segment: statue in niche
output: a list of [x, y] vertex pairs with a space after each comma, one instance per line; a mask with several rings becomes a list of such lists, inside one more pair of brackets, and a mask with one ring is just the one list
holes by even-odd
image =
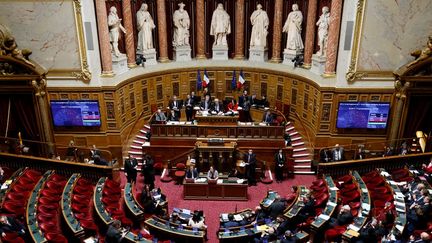
[[292, 12], [290, 12], [286, 21], [283, 27], [283, 32], [287, 32], [287, 40], [286, 49], [290, 50], [294, 50], [296, 51], [305, 49], [304, 48], [303, 42], [301, 36], [301, 35], [303, 16], [300, 10], [299, 9], [298, 4], [293, 4], [292, 7]]
[[316, 55], [325, 57], [326, 55], [327, 48], [328, 32], [330, 19], [330, 15], [329, 8], [325, 5], [322, 9], [322, 14], [316, 24], [318, 27], [318, 45], [320, 49], [319, 50], [316, 54]]
[[431, 56], [432, 56], [432, 35], [428, 37], [427, 47], [422, 50], [417, 50], [411, 53], [411, 56], [415, 57], [416, 59], [408, 64], [407, 67], [409, 67], [417, 63], [426, 59]]
[[118, 41], [120, 37], [120, 29], [125, 35], [126, 33], [126, 29], [122, 26], [121, 21], [122, 19], [119, 18], [117, 14], [117, 10], [115, 6], [110, 7], [110, 12], [108, 16], [108, 24], [110, 32], [110, 39], [111, 47], [113, 54], [117, 57], [119, 57], [121, 53], [120, 52], [118, 48]]
[[216, 10], [213, 12], [211, 24], [210, 35], [213, 35], [215, 39], [213, 46], [227, 46], [227, 41], [226, 36], [231, 33], [230, 18], [230, 17], [226, 11], [225, 11], [222, 3], [219, 3]]
[[144, 3], [143, 2], [140, 9], [137, 13], [137, 28], [139, 32], [138, 33], [138, 43], [137, 50], [142, 51], [148, 50], [150, 49], [154, 49], [153, 45], [152, 30], [156, 27], [152, 18], [149, 12], [148, 11], [148, 5]]
[[183, 46], [189, 46], [189, 36], [190, 20], [189, 16], [187, 12], [184, 8], [185, 4], [182, 2], [178, 4], [179, 8], [179, 9], [175, 11], [173, 17], [174, 27], [173, 45], [174, 47]]
[[250, 18], [252, 26], [252, 30], [250, 43], [250, 47], [267, 47], [266, 37], [268, 33], [269, 19], [267, 14], [266, 11], [262, 10], [262, 5], [258, 4], [256, 9], [252, 14]]

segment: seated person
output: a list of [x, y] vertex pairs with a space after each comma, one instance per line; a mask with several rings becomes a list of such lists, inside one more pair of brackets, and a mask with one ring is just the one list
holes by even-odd
[[171, 214], [170, 220], [169, 218], [169, 222], [177, 224], [181, 224], [181, 221], [179, 216], [178, 213], [174, 212]]
[[224, 228], [238, 227], [239, 225], [239, 223], [238, 222], [234, 220], [234, 215], [232, 214], [228, 214], [228, 221], [224, 223]]
[[178, 115], [175, 110], [171, 110], [170, 115], [168, 117], [168, 121], [179, 121], [179, 119]]
[[256, 94], [253, 94], [250, 98], [250, 104], [253, 108], [254, 107], [258, 106], [260, 101], [257, 99]]
[[142, 194], [141, 195], [141, 199], [142, 205], [144, 208], [145, 213], [153, 214], [156, 210], [156, 207], [152, 197], [149, 189], [149, 185], [145, 185], [143, 188]]
[[207, 174], [207, 179], [210, 180], [217, 180], [218, 178], [218, 171], [213, 168], [215, 167], [211, 166], [210, 167], [210, 168]]
[[118, 243], [122, 242], [122, 241], [125, 236], [127, 232], [125, 232], [121, 233], [120, 229], [121, 225], [121, 222], [118, 220], [114, 220], [112, 224], [108, 227], [105, 238], [105, 242], [110, 243]]
[[186, 179], [194, 179], [198, 177], [198, 172], [196, 168], [192, 165], [191, 164], [186, 172]]
[[155, 121], [160, 122], [165, 122], [167, 119], [164, 113], [164, 112], [161, 111], [161, 109], [158, 109], [155, 115]]
[[[0, 182], [2, 182], [3, 182], [4, 172], [5, 171], [1, 168], [3, 167], [0, 167]], [[1, 186], [1, 183], [0, 184]]]
[[381, 225], [377, 219], [373, 218], [372, 218], [370, 222], [371, 223], [366, 224], [360, 231], [359, 240], [355, 242], [357, 243], [378, 242], [383, 236], [388, 234], [388, 231]]
[[227, 108], [227, 114], [230, 115], [238, 114], [238, 104], [237, 104], [235, 99], [233, 99], [229, 102], [231, 103], [228, 103]]
[[25, 228], [22, 224], [12, 217], [10, 216], [6, 216], [2, 215], [4, 216], [0, 216], [0, 233], [2, 237], [6, 237], [6, 233], [10, 233], [12, 232], [17, 234], [20, 236], [24, 236], [26, 233]]
[[200, 109], [203, 111], [210, 111], [212, 106], [212, 103], [209, 95], [206, 95], [205, 98], [206, 99], [202, 101], [200, 105]]
[[100, 155], [97, 155], [93, 156], [93, 162], [95, 165], [99, 165], [108, 166], [108, 162], [104, 159], [99, 156]]
[[333, 218], [333, 216], [330, 220], [330, 227], [333, 228], [336, 226], [343, 226], [348, 224], [352, 222], [353, 218], [353, 216], [351, 213], [351, 209], [349, 205], [344, 205], [340, 210], [339, 215], [338, 213], [337, 218]]
[[276, 197], [276, 198], [272, 204], [270, 205], [269, 210], [269, 216], [274, 219], [276, 219], [279, 215], [283, 214], [284, 210], [285, 210], [286, 206], [285, 200], [282, 200], [278, 194]]
[[263, 117], [262, 122], [269, 124], [273, 122], [273, 115], [272, 115], [270, 110], [268, 110], [264, 113]]
[[383, 157], [392, 156], [394, 155], [393, 148], [389, 146], [385, 146], [384, 149]]
[[269, 103], [265, 95], [263, 95], [261, 100], [260, 101], [260, 106], [263, 107], [269, 107]]
[[289, 230], [287, 230], [281, 238], [280, 241], [280, 243], [294, 243], [298, 241], [297, 237]]
[[422, 164], [422, 168], [426, 174], [432, 174], [432, 158], [431, 158], [429, 163], [426, 165], [427, 164]]
[[223, 105], [218, 101], [220, 100], [216, 98], [213, 103], [211, 107], [211, 113], [215, 115], [219, 115], [223, 114]]
[[203, 230], [207, 228], [207, 227], [204, 223], [204, 218], [199, 215], [198, 213], [194, 213], [192, 217], [192, 219], [191, 217], [188, 223], [188, 226], [190, 226], [194, 228], [201, 229]]

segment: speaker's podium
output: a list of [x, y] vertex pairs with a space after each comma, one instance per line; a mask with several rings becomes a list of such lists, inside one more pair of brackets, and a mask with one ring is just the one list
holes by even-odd
[[199, 155], [200, 161], [208, 161], [209, 164], [212, 165], [221, 172], [225, 172], [229, 173], [229, 171], [224, 171], [223, 168], [226, 170], [232, 167], [233, 158], [235, 154], [237, 146], [237, 142], [233, 139], [215, 138], [209, 138], [205, 139], [197, 138], [197, 142], [195, 144], [195, 148]]

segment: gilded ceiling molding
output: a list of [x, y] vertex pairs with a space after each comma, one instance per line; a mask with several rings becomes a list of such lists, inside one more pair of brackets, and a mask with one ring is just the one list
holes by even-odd
[[361, 39], [363, 28], [364, 19], [365, 11], [367, 0], [358, 0], [357, 5], [355, 25], [354, 33], [353, 46], [351, 54], [351, 58], [349, 67], [347, 72], [345, 76], [348, 82], [353, 82], [359, 80], [365, 81], [369, 77], [383, 78], [387, 78], [392, 76], [392, 72], [388, 71], [359, 70], [358, 69], [359, 50], [360, 52]]

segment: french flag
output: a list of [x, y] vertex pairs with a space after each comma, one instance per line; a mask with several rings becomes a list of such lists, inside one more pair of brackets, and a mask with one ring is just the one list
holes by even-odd
[[204, 88], [208, 87], [209, 83], [210, 83], [210, 79], [209, 78], [206, 70], [205, 69], [203, 79], [204, 83], [203, 81], [203, 86]]
[[238, 89], [240, 89], [242, 87], [246, 80], [244, 79], [244, 75], [242, 69], [240, 72], [238, 84], [236, 85], [238, 85]]

